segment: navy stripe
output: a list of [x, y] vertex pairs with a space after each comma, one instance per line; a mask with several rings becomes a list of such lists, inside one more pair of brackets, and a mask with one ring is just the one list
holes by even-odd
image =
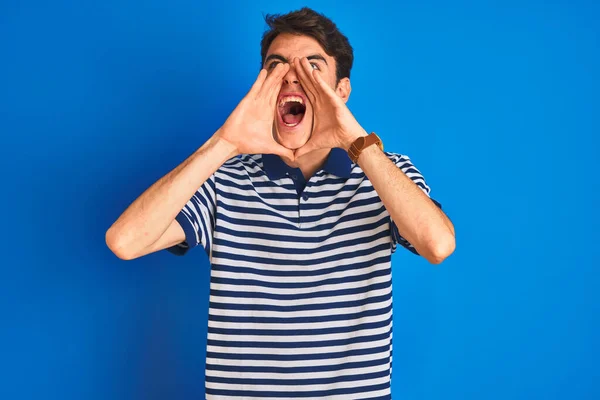
[[[279, 204], [274, 201], [266, 202], [262, 196], [264, 192], [253, 192], [245, 194], [241, 194], [220, 190], [217, 194], [219, 198], [223, 198], [233, 201], [240, 201], [263, 204], [281, 211], [295, 211], [288, 205]], [[374, 191], [373, 187], [369, 185], [360, 187], [356, 190], [345, 190], [352, 192], [352, 196], [345, 195], [340, 197], [331, 195], [331, 201], [304, 205], [308, 209], [323, 209], [333, 205], [347, 204], [357, 195], [365, 193], [370, 193]], [[294, 185], [276, 185], [279, 187], [290, 191], [290, 197], [286, 194], [285, 199], [290, 200], [298, 200], [298, 196]], [[312, 198], [319, 198], [328, 197], [323, 194], [336, 192], [337, 191], [320, 192], [322, 191], [308, 191]], [[234, 184], [229, 184], [229, 187], [238, 187]], [[281, 200], [277, 196], [274, 200]]]
[[[270, 324], [283, 324], [314, 323], [353, 320], [381, 315], [390, 312], [392, 308], [391, 303], [388, 307], [354, 313], [343, 314], [296, 317], [267, 317], [245, 316], [235, 316], [213, 315], [209, 314], [208, 319], [212, 321], [230, 323], [239, 323]], [[297, 330], [293, 331], [297, 334]]]
[[[378, 209], [376, 209], [361, 213], [357, 213], [343, 216], [337, 221], [303, 229], [305, 231], [323, 231], [335, 228], [336, 225], [346, 222], [357, 221], [362, 219], [367, 220], [387, 212], [382, 204]], [[240, 226], [240, 229], [248, 229], [244, 227], [250, 226], [262, 228], [287, 229], [292, 229], [296, 230], [299, 229], [296, 225], [258, 220], [234, 218], [224, 214], [220, 214], [220, 219], [234, 225]]]
[[[347, 213], [351, 210], [355, 208], [367, 206], [379, 206], [378, 209], [382, 208], [380, 203], [373, 203], [373, 199], [368, 198], [350, 202], [346, 207], [323, 212], [312, 216], [306, 216], [302, 217], [302, 222], [316, 222], [322, 219], [334, 217], [338, 217], [343, 214]], [[255, 216], [264, 215], [287, 220], [296, 224], [299, 218], [300, 217], [290, 217], [276, 212], [267, 208], [263, 209], [257, 208], [249, 208], [245, 206], [232, 206], [218, 199], [217, 206], [231, 213], [251, 214]], [[300, 206], [294, 206], [292, 211], [297, 212], [300, 207], [303, 210], [310, 210], [332, 208], [327, 204], [317, 204], [305, 203]], [[308, 195], [311, 199], [316, 196]]]
[[265, 311], [288, 312], [304, 311], [327, 310], [342, 308], [357, 307], [364, 306], [375, 303], [387, 301], [391, 298], [392, 292], [391, 291], [384, 295], [369, 297], [354, 301], [333, 302], [290, 306], [274, 305], [252, 304], [254, 303], [246, 304], [225, 303], [211, 302], [209, 304], [210, 309], [220, 309], [246, 311]]
[[260, 193], [260, 194], [256, 192], [252, 184], [238, 184], [234, 182], [225, 180], [220, 180], [220, 186], [217, 190], [217, 197], [222, 196], [225, 192], [227, 188], [233, 188], [237, 189], [241, 191], [246, 191], [255, 195], [259, 195], [261, 197], [265, 199], [273, 199], [277, 200], [288, 199], [297, 199], [297, 195], [294, 189], [294, 192], [285, 193], [280, 191], [271, 193], [269, 192]]
[[357, 225], [347, 228], [337, 229], [323, 236], [317, 234], [305, 237], [288, 235], [272, 234], [262, 231], [241, 229], [237, 231], [217, 225], [216, 232], [221, 232], [233, 236], [260, 239], [267, 241], [274, 241], [296, 243], [320, 243], [324, 241], [328, 238], [374, 230], [385, 224], [389, 224], [390, 220], [389, 215], [386, 215], [376, 221], [362, 225]]
[[201, 188], [204, 192], [205, 195], [203, 200], [206, 207], [208, 211], [208, 217], [210, 224], [210, 231], [207, 232], [211, 236], [214, 231], [216, 223], [215, 216], [216, 199], [215, 198], [214, 182], [211, 180], [208, 181], [208, 186], [204, 186]]
[[[288, 247], [267, 246], [244, 243], [238, 243], [228, 240], [222, 239], [218, 239], [219, 245], [225, 246], [230, 248], [233, 250], [242, 250], [259, 251], [280, 254], [313, 254], [338, 249], [342, 247], [349, 247], [359, 245], [365, 242], [363, 238], [356, 238], [351, 240], [347, 240], [342, 243], [333, 243], [326, 245], [307, 249], [303, 249]], [[389, 231], [381, 231], [371, 236], [373, 242], [374, 241], [384, 238], [389, 238], [390, 234]], [[233, 256], [238, 256], [234, 252]], [[385, 246], [389, 248], [389, 244]], [[240, 258], [232, 258], [236, 260]]]
[[329, 365], [319, 365], [299, 367], [280, 367], [258, 366], [228, 365], [216, 365], [208, 363], [206, 365], [206, 370], [232, 372], [257, 373], [297, 374], [300, 373], [312, 373], [338, 371], [342, 371], [346, 369], [350, 369], [367, 368], [380, 365], [388, 364], [390, 361], [390, 357], [386, 357], [374, 360], [358, 362], [353, 362]]
[[388, 281], [349, 289], [341, 289], [325, 291], [304, 293], [280, 294], [252, 291], [254, 292], [234, 291], [216, 289], [210, 288], [210, 296], [244, 298], [251, 299], [256, 298], [280, 300], [298, 300], [325, 297], [344, 296], [361, 293], [366, 293], [391, 286], [391, 280]]
[[358, 387], [327, 390], [295, 392], [258, 391], [238, 390], [227, 390], [206, 388], [206, 393], [212, 395], [220, 395], [236, 397], [242, 396], [247, 397], [269, 398], [270, 397], [289, 397], [291, 395], [298, 398], [307, 397], [313, 397], [339, 395], [376, 391], [390, 388], [390, 383], [384, 383], [382, 384]]
[[304, 282], [277, 282], [265, 281], [254, 279], [242, 279], [226, 278], [211, 276], [210, 283], [221, 284], [237, 285], [252, 286], [250, 285], [272, 288], [290, 289], [307, 288], [318, 288], [319, 286], [340, 284], [367, 280], [371, 280], [378, 277], [389, 275], [391, 271], [388, 267], [365, 274], [336, 278], [330, 278], [316, 281]]
[[241, 385], [297, 385], [301, 386], [318, 385], [323, 385], [341, 382], [347, 382], [379, 378], [390, 374], [388, 370], [381, 371], [356, 375], [346, 375], [330, 378], [291, 379], [255, 379], [243, 378], [219, 377], [208, 375], [205, 377], [207, 382], [238, 384]]
[[247, 273], [252, 274], [270, 277], [315, 277], [321, 275], [328, 275], [334, 273], [346, 272], [354, 270], [354, 271], [384, 263], [389, 262], [389, 258], [388, 254], [383, 256], [359, 263], [342, 264], [336, 265], [332, 267], [313, 270], [281, 269], [261, 269], [249, 267], [240, 267], [223, 264], [215, 265], [212, 271], [225, 272], [237, 274]]
[[[328, 262], [337, 261], [343, 261], [347, 259], [351, 259], [372, 254], [389, 249], [391, 243], [387, 242], [359, 251], [347, 251], [338, 256], [334, 255], [313, 259], [302, 260], [296, 259], [275, 259], [263, 257], [248, 256], [240, 253], [233, 253], [217, 251], [218, 250], [213, 251], [213, 257], [241, 261], [256, 264], [271, 264], [275, 263], [284, 266], [308, 266], [317, 265]], [[298, 251], [299, 254], [310, 254], [304, 249]]]
[[[191, 247], [199, 240], [211, 258], [211, 274], [207, 345], [220, 351], [207, 352], [207, 396], [230, 400], [242, 397], [264, 399], [275, 397], [300, 398], [337, 395], [354, 399], [367, 399], [370, 392], [381, 391], [385, 395], [371, 396], [372, 400], [389, 399], [392, 357], [392, 316], [391, 255], [399, 243], [414, 251], [413, 247], [402, 237], [372, 185], [358, 165], [352, 164], [342, 151], [335, 151], [320, 170], [309, 179], [300, 198], [292, 178], [266, 168], [283, 168], [283, 162], [256, 155], [243, 155], [229, 159], [201, 186], [186, 205], [192, 212], [189, 221], [183, 209], [176, 218], [182, 226]], [[429, 188], [419, 171], [406, 156], [387, 152], [386, 156], [429, 196]], [[281, 391], [272, 385], [298, 386], [298, 390]], [[182, 244], [169, 250], [181, 255], [188, 250]], [[358, 356], [371, 356], [377, 360], [359, 361], [349, 359]], [[357, 371], [374, 367], [381, 372], [361, 373]], [[324, 365], [309, 365], [318, 360], [332, 360]], [[295, 379], [298, 373], [308, 373], [301, 379]], [[327, 290], [329, 284], [343, 289]], [[318, 354], [302, 354], [303, 351], [318, 351]], [[221, 389], [210, 389], [216, 382]], [[224, 365], [227, 359], [236, 365]], [[339, 388], [345, 381], [349, 388]], [[319, 323], [317, 330], [310, 326]]]
[[392, 315], [387, 319], [388, 320], [368, 323], [362, 323], [355, 325], [340, 327], [321, 328], [311, 329], [236, 329], [208, 327], [208, 333], [214, 333], [224, 335], [232, 335], [245, 336], [249, 335], [254, 336], [258, 336], [262, 335], [267, 336], [275, 336], [279, 335], [284, 336], [324, 335], [328, 334], [351, 333], [363, 330], [376, 329], [388, 326], [392, 321]]
[[380, 347], [348, 350], [338, 352], [324, 353], [298, 354], [294, 352], [274, 354], [258, 353], [251, 354], [235, 353], [224, 353], [207, 351], [207, 358], [237, 360], [277, 361], [289, 362], [296, 361], [322, 360], [326, 359], [347, 358], [354, 356], [357, 356], [389, 352], [391, 345], [378, 346]]
[[372, 342], [389, 338], [391, 332], [387, 332], [378, 335], [362, 336], [344, 339], [310, 341], [296, 342], [269, 342], [247, 341], [229, 341], [209, 339], [207, 341], [208, 345], [231, 348], [238, 347], [265, 348], [278, 348], [283, 349], [306, 348], [318, 347], [320, 348], [338, 346], [344, 346], [357, 343]]

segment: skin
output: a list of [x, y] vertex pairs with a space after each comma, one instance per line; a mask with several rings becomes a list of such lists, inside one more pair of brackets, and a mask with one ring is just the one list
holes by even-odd
[[[284, 76], [280, 93], [297, 92], [303, 93], [309, 97], [303, 122], [303, 129], [299, 132], [289, 133], [285, 128], [281, 129], [275, 119], [273, 123], [273, 136], [277, 142], [283, 146], [296, 152], [303, 147], [316, 132], [313, 128], [315, 121], [314, 105], [300, 79], [301, 67], [299, 63], [294, 63], [295, 59], [300, 59], [304, 57], [319, 56], [306, 61], [311, 69], [319, 71], [320, 75], [326, 83], [345, 104], [348, 100], [351, 92], [351, 87], [349, 78], [343, 78], [336, 85], [336, 60], [327, 54], [316, 40], [311, 37], [288, 34], [280, 34], [273, 41], [267, 51], [263, 67], [271, 74], [274, 66], [284, 63], [290, 63], [290, 68]], [[320, 148], [312, 151], [307, 154], [302, 154], [306, 149], [299, 153], [304, 157], [299, 157], [295, 154], [294, 160], [284, 159], [287, 164], [292, 167], [300, 168], [306, 178], [310, 177], [324, 164], [331, 148]]]
[[[348, 77], [335, 84], [335, 60], [328, 58], [315, 40], [309, 37], [289, 35], [280, 35], [273, 43], [268, 53], [285, 54], [292, 60], [290, 69], [285, 75], [281, 91], [292, 91], [299, 90], [298, 85], [311, 101], [305, 117], [310, 119], [313, 124], [306, 124], [304, 130], [289, 135], [276, 128], [274, 136], [278, 143], [294, 151], [294, 160], [289, 164], [300, 168], [305, 176], [310, 177], [324, 162], [331, 149], [338, 147], [347, 150], [356, 139], [367, 134], [366, 130], [359, 124], [346, 105], [351, 89]], [[439, 264], [455, 250], [455, 233], [453, 225], [449, 219], [413, 181], [408, 177], [376, 146], [369, 146], [360, 155], [357, 162], [374, 187], [402, 236], [410, 242], [421, 255], [433, 264]], [[307, 58], [315, 54], [323, 55], [325, 60], [316, 62]]]
[[[273, 54], [281, 58], [273, 67], [265, 63], [251, 89], [213, 136], [183, 162], [156, 182], [136, 199], [106, 232], [106, 244], [120, 259], [129, 260], [173, 246], [185, 240], [185, 234], [175, 217], [197, 190], [225, 161], [240, 154], [277, 154], [290, 166], [300, 168], [307, 179], [322, 166], [332, 148], [339, 147], [347, 150], [358, 137], [367, 135], [366, 130], [359, 124], [346, 106], [351, 90], [349, 78], [344, 78], [336, 85], [336, 61], [326, 54], [316, 40], [306, 36], [280, 35], [272, 43], [267, 53], [266, 60]], [[439, 264], [455, 250], [454, 227], [448, 218], [413, 181], [397, 168], [377, 146], [370, 146], [361, 153], [357, 162], [371, 182], [402, 236], [410, 242], [423, 257], [434, 264]], [[300, 92], [305, 94], [309, 100], [302, 128], [294, 132], [288, 132], [277, 125], [277, 97], [280, 93]], [[323, 60], [312, 59], [319, 54]]]

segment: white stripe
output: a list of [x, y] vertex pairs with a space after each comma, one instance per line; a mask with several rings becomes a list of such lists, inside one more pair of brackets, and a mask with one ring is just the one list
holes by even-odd
[[[224, 397], [220, 395], [212, 395], [206, 394], [206, 400], [222, 400], [226, 399], [245, 400], [266, 400], [259, 397]], [[360, 398], [374, 398], [391, 394], [390, 393], [390, 388], [381, 390], [369, 392], [360, 392]], [[343, 394], [341, 395], [337, 395], [321, 397], [302, 397], [302, 400], [348, 400], [348, 394]], [[289, 400], [291, 397], [268, 397], [268, 400], [285, 400]]]
[[[357, 239], [357, 232], [334, 236], [327, 235], [323, 236], [321, 241], [317, 242], [279, 242], [276, 244], [281, 245], [285, 243], [290, 243], [290, 245], [297, 249], [310, 250], [332, 245], [340, 245], [349, 240]], [[237, 236], [228, 234], [224, 232], [217, 232], [216, 235], [219, 239], [225, 240], [237, 243], [241, 245], [273, 245], [273, 242], [265, 239], [250, 237], [246, 237], [241, 235]], [[389, 231], [389, 226], [385, 224], [382, 224], [372, 229], [361, 231], [359, 236], [366, 238], [370, 238], [384, 231]]]
[[[216, 321], [208, 320], [208, 326], [213, 328], [228, 329], [236, 329], [240, 330], [247, 329], [270, 329], [291, 331], [301, 329], [309, 330], [329, 328], [346, 328], [364, 324], [381, 322], [386, 320], [393, 314], [391, 309], [387, 313], [366, 317], [337, 321], [302, 323], [271, 323], [258, 325], [254, 323], [237, 323]], [[282, 349], [269, 349], [275, 352], [267, 354], [276, 354]], [[352, 336], [351, 332], [347, 335]], [[260, 351], [267, 350], [268, 349], [264, 349]]]
[[[272, 391], [290, 392], [295, 394], [299, 392], [324, 391], [329, 390], [347, 388], [354, 388], [358, 386], [368, 386], [382, 384], [389, 382], [389, 376], [385, 376], [380, 378], [345, 382], [339, 382], [330, 384], [310, 385], [245, 385], [241, 388], [235, 385], [224, 383], [206, 382], [206, 387], [211, 389], [234, 390], [257, 391], [261, 393]], [[359, 397], [363, 397], [362, 392]], [[346, 394], [346, 399], [349, 397]]]
[[[213, 259], [213, 264], [218, 264], [236, 267], [252, 267], [256, 269], [261, 269], [265, 271], [310, 271], [312, 272], [339, 266], [351, 266], [355, 264], [366, 262], [386, 257], [389, 253], [389, 249], [385, 248], [376, 252], [354, 257], [347, 257], [342, 260], [333, 260], [312, 265], [285, 265], [274, 263], [266, 263], [256, 264], [243, 260], [238, 260], [216, 256]], [[272, 253], [253, 251], [245, 254], [255, 256], [259, 255], [265, 258], [275, 261], [280, 260], [298, 260], [290, 255], [282, 255], [283, 257], [275, 258]], [[375, 247], [375, 245], [381, 245], [390, 242], [390, 239], [386, 237], [377, 242], [368, 244], [368, 247]], [[224, 252], [222, 245], [214, 245], [215, 251]], [[332, 254], [329, 252], [320, 253], [322, 259], [324, 254]], [[229, 252], [240, 251], [239, 249], [235, 250], [229, 249]], [[311, 259], [304, 258], [304, 261], [310, 261]], [[373, 269], [377, 264], [372, 265]], [[381, 264], [390, 264], [386, 262]]]
[[[381, 213], [369, 218], [362, 218], [338, 223], [332, 228], [327, 228], [320, 231], [312, 230], [298, 230], [295, 224], [286, 221], [285, 223], [290, 226], [286, 228], [273, 228], [257, 227], [244, 225], [242, 226], [233, 224], [224, 220], [220, 220], [217, 224], [233, 231], [239, 231], [240, 229], [249, 230], [256, 230], [273, 235], [282, 235], [296, 237], [310, 238], [317, 237], [333, 233], [337, 231], [362, 225], [370, 224], [378, 221], [383, 217], [389, 215], [385, 207]], [[244, 220], [253, 220], [245, 216]], [[355, 234], [359, 238], [359, 234]], [[217, 235], [219, 232], [215, 232]]]
[[[262, 335], [254, 335], [232, 336], [209, 332], [208, 335], [208, 339], [213, 340], [220, 340], [227, 341], [234, 340], [238, 341], [267, 342], [290, 343], [305, 342], [319, 342], [333, 340], [348, 339], [348, 332], [331, 334], [309, 335], [280, 335], [276, 336]], [[390, 329], [389, 325], [378, 328], [363, 329], [352, 332], [352, 336], [353, 338], [373, 336], [387, 333]], [[391, 339], [391, 331], [389, 336]]]
[[271, 294], [288, 295], [314, 293], [317, 287], [319, 292], [350, 289], [361, 288], [370, 285], [386, 282], [390, 280], [390, 275], [386, 273], [386, 275], [364, 280], [353, 282], [345, 282], [334, 284], [320, 285], [315, 287], [297, 288], [274, 288], [257, 285], [242, 285], [215, 283], [211, 281], [210, 288], [216, 290], [244, 292], [255, 292], [262, 293], [266, 291]]
[[[258, 210], [264, 210], [264, 204], [260, 203], [226, 199], [222, 197], [221, 201], [225, 204], [243, 208], [245, 212], [240, 212], [227, 209], [221, 205], [218, 205], [218, 212], [230, 218], [252, 221], [271, 222], [279, 222], [289, 219], [294, 219], [300, 216], [304, 218], [322, 215], [324, 212], [344, 210], [341, 214], [331, 216], [324, 218], [318, 219], [318, 225], [328, 224], [343, 217], [354, 216], [379, 209], [383, 203], [375, 202], [359, 206], [355, 206], [348, 208], [346, 204], [338, 205], [332, 205], [326, 209], [317, 209], [303, 208], [295, 201], [290, 205], [299, 209], [301, 214], [297, 211], [276, 211], [272, 208], [271, 211], [276, 212], [277, 216], [270, 215], [262, 213]], [[355, 219], [355, 223], [359, 219]]]
[[346, 295], [322, 297], [315, 297], [303, 299], [294, 299], [284, 300], [264, 298], [244, 298], [221, 296], [210, 295], [210, 301], [225, 304], [242, 304], [273, 305], [286, 307], [287, 306], [303, 306], [315, 304], [331, 304], [339, 302], [354, 301], [358, 301], [367, 298], [386, 295], [392, 291], [392, 286], [390, 285], [389, 287], [368, 292]]
[[[390, 298], [382, 302], [371, 303], [355, 307], [344, 307], [340, 308], [324, 310], [289, 311], [270, 311], [248, 310], [239, 310], [217, 309], [214, 308], [210, 310], [210, 315], [219, 315], [224, 316], [237, 314], [241, 316], [250, 316], [259, 318], [264, 317], [313, 317], [319, 315], [333, 315], [357, 313], [364, 311], [381, 309], [391, 305], [392, 299]], [[247, 340], [245, 336], [243, 340]]]
[[359, 368], [345, 369], [333, 371], [306, 372], [302, 373], [268, 373], [229, 371], [206, 370], [206, 376], [243, 379], [291, 379], [295, 380], [308, 379], [331, 378], [372, 373], [384, 371], [389, 369], [389, 363], [382, 363], [384, 364], [369, 367]]
[[[349, 246], [342, 246], [333, 249], [306, 254], [300, 254], [296, 255], [255, 250], [245, 250], [244, 256], [265, 258], [276, 262], [280, 260], [288, 261], [293, 257], [294, 261], [309, 261], [322, 258], [330, 257], [342, 254], [346, 255], [357, 252], [368, 250], [376, 246], [383, 245], [390, 242], [390, 238], [386, 236], [375, 241]], [[375, 259], [383, 256], [390, 251], [387, 248], [376, 253], [369, 254], [346, 260], [351, 261], [350, 265]], [[229, 258], [225, 258], [215, 257], [212, 263], [231, 265]], [[323, 269], [325, 264], [332, 266], [341, 264], [338, 260], [325, 263], [318, 264], [319, 269]], [[222, 245], [214, 245], [215, 251], [224, 251]], [[242, 264], [239, 266], [247, 266], [249, 262], [237, 260], [237, 264]], [[286, 281], [284, 277], [280, 277], [282, 282]], [[304, 265], [298, 268], [304, 269]], [[215, 270], [215, 273], [220, 272]]]
[[233, 359], [218, 358], [206, 357], [206, 365], [217, 365], [246, 367], [257, 366], [270, 367], [302, 367], [338, 365], [357, 362], [371, 361], [381, 359], [389, 356], [389, 351], [382, 351], [384, 352], [373, 353], [362, 355], [352, 355], [345, 357], [323, 359], [305, 360], [287, 360], [283, 361], [277, 360], [255, 360]]
[[[331, 174], [320, 172], [313, 176], [305, 190], [309, 200], [298, 199], [293, 182], [286, 178], [271, 183], [265, 173], [261, 155], [244, 155], [227, 160], [210, 178], [216, 189], [206, 184], [195, 193], [196, 198], [210, 198], [209, 207], [188, 202], [183, 211], [190, 221], [200, 243], [206, 245], [211, 236], [216, 242], [227, 241], [234, 245], [213, 245], [213, 251], [223, 254], [241, 254], [262, 259], [266, 263], [236, 260], [211, 256], [211, 278], [232, 279], [232, 284], [210, 283], [211, 291], [227, 291], [252, 297], [210, 296], [210, 302], [222, 304], [225, 308], [209, 308], [209, 317], [248, 316], [254, 318], [280, 318], [282, 322], [297, 318], [321, 317], [322, 322], [302, 323], [238, 323], [207, 321], [210, 328], [233, 329], [239, 332], [254, 330], [283, 330], [290, 335], [229, 335], [209, 333], [208, 340], [221, 342], [219, 346], [209, 345], [206, 350], [213, 353], [270, 355], [293, 354], [301, 355], [326, 354], [362, 349], [368, 352], [380, 347], [391, 346], [392, 309], [383, 314], [360, 318], [347, 319], [362, 312], [374, 312], [392, 307], [392, 299], [359, 305], [339, 307], [341, 302], [357, 302], [391, 293], [391, 286], [368, 292], [368, 286], [391, 283], [391, 268], [389, 259], [393, 246], [387, 212], [372, 185], [356, 164], [352, 169], [353, 178], [341, 179]], [[207, 369], [206, 376], [233, 379], [284, 379], [299, 380], [351, 376], [383, 371], [392, 372], [390, 363], [372, 367], [318, 372], [285, 373], [287, 367], [338, 366], [342, 364], [391, 358], [391, 350], [369, 354], [320, 360], [279, 361], [275, 360], [235, 360], [207, 357], [207, 365], [225, 365], [245, 367], [262, 366], [280, 367], [283, 372], [273, 373], [228, 372]], [[228, 383], [219, 384], [207, 382], [207, 388], [256, 391], [257, 397], [246, 397], [256, 400], [266, 391], [279, 391], [289, 393], [285, 398], [296, 397], [298, 393], [343, 388], [355, 388], [377, 384], [390, 384], [389, 375], [376, 379], [334, 383], [326, 385], [243, 385]], [[405, 155], [386, 153], [388, 158], [428, 195], [430, 190], [420, 172]], [[334, 328], [350, 329], [361, 325], [386, 321], [385, 326], [351, 332], [305, 334], [311, 330]], [[244, 304], [280, 306], [277, 310], [237, 310], [226, 307]], [[320, 285], [324, 280], [346, 280], [373, 273], [384, 273], [378, 277], [352, 282]], [[252, 342], [253, 346], [279, 343], [294, 344], [294, 348], [244, 347], [230, 346], [241, 342]], [[297, 296], [312, 294], [312, 298], [283, 300], [254, 297], [262, 294]], [[231, 230], [231, 235], [220, 230], [205, 233], [200, 221], [204, 220], [208, 229], [216, 216], [217, 226]], [[256, 250], [259, 246], [300, 250], [305, 254], [283, 254], [277, 251]], [[390, 395], [390, 388], [353, 396], [359, 398]], [[350, 290], [361, 290], [361, 293], [325, 297], [324, 292]], [[275, 288], [264, 286], [275, 283], [308, 285], [303, 288]], [[263, 232], [274, 239], [245, 237], [244, 232]], [[346, 400], [350, 395], [321, 396], [318, 400]], [[348, 341], [347, 345], [323, 346], [323, 341]], [[248, 269], [240, 273], [221, 269], [221, 265]], [[207, 399], [242, 399], [243, 397], [206, 395]], [[375, 341], [358, 342], [351, 339], [366, 339], [377, 335], [385, 338]], [[305, 310], [312, 305], [332, 305], [329, 309]], [[217, 184], [224, 181], [232, 185], [247, 186], [248, 190]], [[260, 222], [282, 225], [276, 229], [261, 226]], [[298, 342], [314, 343], [316, 347], [297, 347]], [[357, 263], [372, 263], [376, 259], [387, 260], [358, 268]], [[298, 276], [281, 276], [287, 271], [299, 271]], [[357, 231], [336, 236], [339, 231], [349, 228]], [[237, 285], [240, 280], [256, 281], [251, 285]], [[241, 223], [231, 224], [221, 217], [228, 217]], [[228, 198], [225, 192], [239, 196], [240, 200]], [[226, 211], [223, 206], [236, 208], [243, 211]], [[377, 227], [366, 230], [365, 225], [379, 223]], [[370, 253], [357, 258], [356, 253], [362, 251]], [[323, 258], [335, 259], [327, 262], [315, 262]], [[340, 218], [355, 218], [340, 224]], [[334, 321], [335, 315], [347, 318]], [[356, 246], [348, 243], [358, 238]], [[296, 307], [300, 309], [291, 311], [285, 307]], [[271, 215], [259, 214], [268, 209]], [[285, 234], [287, 241], [277, 240]], [[322, 204], [320, 209], [307, 208]], [[294, 259], [292, 265], [281, 265]], [[378, 215], [365, 217], [366, 212]], [[311, 238], [311, 242], [302, 242], [306, 238]], [[279, 211], [283, 206], [290, 211]], [[315, 220], [307, 223], [307, 217]], [[253, 226], [243, 222], [258, 224]]]

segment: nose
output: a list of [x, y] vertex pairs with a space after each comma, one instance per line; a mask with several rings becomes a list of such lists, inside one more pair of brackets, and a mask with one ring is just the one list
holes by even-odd
[[295, 69], [292, 64], [290, 64], [290, 68], [286, 74], [283, 79], [286, 84], [299, 84], [299, 81], [297, 77]]

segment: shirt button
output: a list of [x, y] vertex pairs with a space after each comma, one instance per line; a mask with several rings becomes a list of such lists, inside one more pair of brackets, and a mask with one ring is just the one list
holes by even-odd
[[303, 194], [302, 197], [302, 199], [306, 201], [306, 199], [307, 201], [309, 196], [307, 194]]

